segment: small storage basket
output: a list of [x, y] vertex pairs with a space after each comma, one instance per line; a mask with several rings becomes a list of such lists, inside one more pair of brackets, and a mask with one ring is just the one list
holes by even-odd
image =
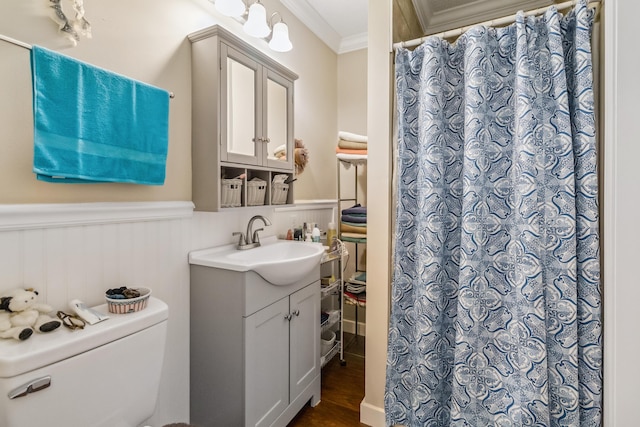
[[107, 296], [106, 299], [108, 307], [108, 312], [116, 314], [125, 314], [140, 311], [146, 308], [151, 292], [150, 288], [134, 288], [140, 293], [140, 297], [125, 299], [112, 299]]
[[289, 188], [289, 184], [283, 183], [273, 183], [271, 192], [272, 190], [271, 204], [275, 205], [286, 204], [287, 198]]
[[330, 351], [334, 344], [336, 339], [336, 335], [334, 331], [328, 330], [325, 331], [321, 333], [321, 355], [325, 355]]
[[247, 205], [252, 206], [265, 205], [266, 185], [266, 181], [258, 179], [255, 179], [247, 182]]
[[241, 198], [242, 180], [235, 178], [233, 179], [221, 179], [221, 207], [237, 207], [241, 206]]

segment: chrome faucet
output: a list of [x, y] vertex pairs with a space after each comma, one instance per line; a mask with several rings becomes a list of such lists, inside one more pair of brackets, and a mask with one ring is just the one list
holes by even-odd
[[267, 218], [261, 215], [254, 215], [249, 221], [247, 226], [246, 235], [241, 232], [234, 232], [233, 235], [240, 235], [237, 247], [240, 250], [254, 248], [260, 246], [260, 244], [258, 232], [265, 230], [261, 228], [254, 230], [252, 229], [254, 221], [258, 219], [262, 220], [262, 221], [266, 227], [272, 225], [271, 221]]

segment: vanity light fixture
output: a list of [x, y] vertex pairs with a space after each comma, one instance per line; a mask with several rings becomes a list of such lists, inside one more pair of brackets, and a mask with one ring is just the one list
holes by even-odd
[[[271, 17], [272, 29], [272, 34], [271, 39], [268, 44], [271, 49], [278, 52], [286, 52], [292, 50], [292, 44], [289, 38], [288, 26], [284, 22], [281, 16], [278, 12], [274, 12]], [[279, 15], [279, 22], [273, 24], [273, 19], [275, 15]]]
[[228, 16], [239, 18], [245, 13], [246, 7], [243, 0], [216, 0], [215, 5], [216, 9], [223, 15]]
[[267, 23], [266, 16], [266, 8], [258, 0], [250, 6], [247, 20], [243, 26], [244, 31], [249, 35], [259, 38], [266, 38], [272, 31]]
[[[209, 0], [213, 2], [217, 11], [226, 16], [232, 17], [243, 23], [243, 29], [248, 35], [259, 38], [266, 38], [271, 34], [268, 44], [273, 51], [282, 52], [289, 52], [292, 48], [292, 44], [289, 38], [289, 34], [288, 27], [279, 12], [274, 12], [268, 22], [266, 18], [266, 9], [260, 0], [255, 0], [248, 8], [244, 0]], [[278, 14], [279, 21], [273, 24], [273, 19]]]

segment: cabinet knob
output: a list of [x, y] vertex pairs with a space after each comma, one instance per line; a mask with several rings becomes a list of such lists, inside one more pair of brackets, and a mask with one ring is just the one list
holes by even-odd
[[289, 313], [285, 315], [284, 318], [289, 321], [292, 319], [293, 315], [290, 313]]
[[297, 308], [293, 313], [293, 315], [298, 316], [299, 316], [300, 312]]

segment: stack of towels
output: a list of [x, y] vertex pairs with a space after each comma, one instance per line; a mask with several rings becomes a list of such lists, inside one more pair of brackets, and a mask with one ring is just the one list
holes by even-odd
[[345, 303], [353, 305], [363, 306], [362, 307], [366, 306], [366, 272], [356, 272], [352, 278], [347, 281], [346, 288], [344, 292], [345, 299]]
[[343, 241], [347, 241], [359, 243], [366, 243], [367, 221], [366, 207], [357, 204], [349, 208], [342, 211], [340, 226], [341, 238]]
[[339, 159], [345, 161], [349, 161], [366, 160], [367, 154], [367, 136], [355, 134], [350, 132], [340, 131], [338, 134], [338, 144], [336, 148], [336, 154]]

